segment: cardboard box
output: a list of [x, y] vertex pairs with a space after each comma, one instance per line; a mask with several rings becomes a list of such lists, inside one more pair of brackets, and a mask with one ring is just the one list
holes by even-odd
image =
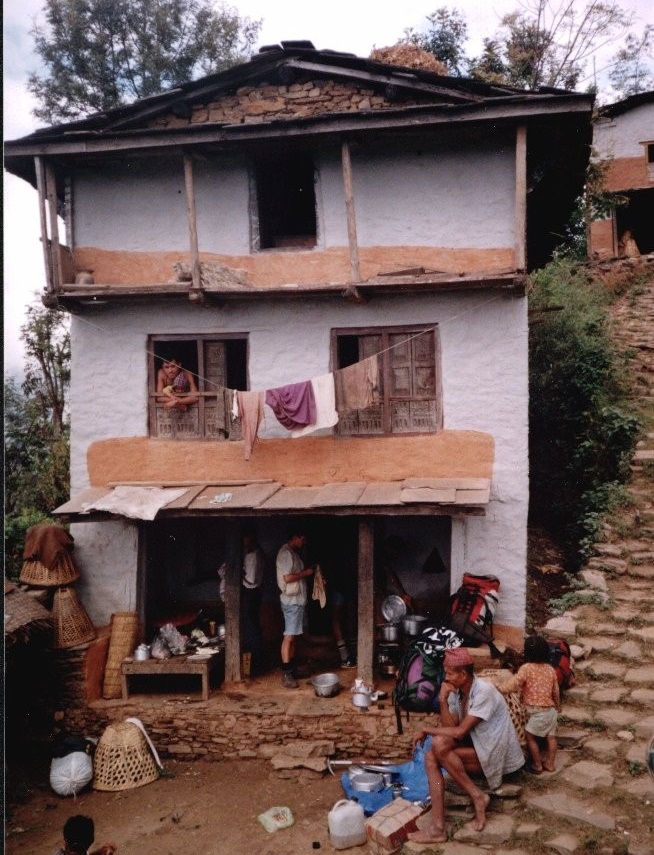
[[399, 797], [378, 811], [366, 820], [365, 824], [368, 843], [373, 855], [389, 855], [399, 851], [406, 840], [408, 833], [417, 830], [416, 820], [424, 812], [423, 808]]

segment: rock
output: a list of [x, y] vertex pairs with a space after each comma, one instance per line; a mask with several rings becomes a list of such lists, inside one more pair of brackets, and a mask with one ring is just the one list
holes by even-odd
[[595, 715], [595, 718], [607, 726], [614, 726], [622, 728], [633, 724], [637, 718], [637, 714], [629, 710], [625, 710], [613, 708], [602, 710], [598, 710]]
[[579, 761], [563, 771], [562, 776], [564, 779], [575, 785], [584, 789], [593, 790], [599, 787], [608, 787], [612, 786], [614, 779], [610, 771], [610, 767], [590, 761]]
[[592, 569], [585, 569], [580, 572], [579, 576], [588, 586], [588, 587], [597, 591], [606, 592], [608, 591], [608, 586], [606, 576], [600, 570]]
[[616, 737], [622, 741], [626, 742], [630, 742], [635, 739], [634, 735], [631, 731], [621, 730], [616, 732]]
[[648, 738], [654, 735], [654, 715], [651, 715], [643, 719], [638, 720], [633, 724], [633, 728], [636, 735], [637, 736]]
[[593, 753], [605, 757], [614, 756], [618, 747], [620, 744], [619, 740], [612, 739], [604, 737], [593, 737], [584, 742], [584, 748], [589, 750]]
[[628, 627], [627, 631], [627, 635], [632, 638], [636, 638], [648, 642], [654, 642], [654, 625], [642, 628], [636, 628]]
[[476, 831], [469, 825], [461, 829], [454, 834], [454, 840], [464, 842], [474, 842], [479, 846], [497, 846], [505, 843], [510, 839], [513, 829], [513, 821], [509, 816], [503, 815], [487, 815], [488, 819], [485, 828], [480, 832]]
[[561, 854], [562, 855], [568, 855], [579, 851], [580, 843], [578, 839], [574, 835], [567, 833], [558, 836], [550, 840], [546, 841], [545, 845], [547, 849]]
[[[634, 641], [626, 641], [614, 650], [613, 654], [622, 658], [627, 659], [642, 660], [642, 651], [640, 646]], [[628, 629], [628, 634], [631, 634], [631, 630]]]
[[567, 639], [574, 638], [577, 633], [577, 623], [572, 616], [566, 614], [551, 619], [545, 624], [544, 630], [545, 634], [552, 637], [562, 637]]
[[567, 792], [550, 792], [545, 794], [533, 796], [526, 799], [526, 805], [559, 816], [579, 821], [604, 830], [614, 830], [615, 822], [612, 817], [573, 797]]
[[635, 703], [648, 704], [654, 704], [654, 689], [645, 688], [641, 689], [636, 689], [631, 692], [630, 697]]
[[629, 683], [634, 683], [643, 684], [649, 687], [654, 684], [654, 665], [648, 665], [637, 668], [630, 669], [623, 675], [624, 682]]

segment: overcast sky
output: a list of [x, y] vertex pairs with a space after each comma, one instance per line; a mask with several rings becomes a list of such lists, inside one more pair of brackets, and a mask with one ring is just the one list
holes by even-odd
[[[468, 23], [468, 56], [478, 53], [484, 36], [493, 34], [502, 15], [519, 8], [521, 0], [404, 0], [396, 3], [381, 3], [375, 0], [332, 0], [319, 4], [296, 0], [235, 0], [227, 4], [237, 7], [241, 15], [264, 20], [258, 45], [277, 43], [283, 40], [308, 39], [319, 49], [333, 49], [367, 56], [372, 48], [392, 45], [402, 37], [405, 29], [424, 30], [427, 24], [426, 16], [441, 6], [460, 9]], [[43, 255], [39, 239], [39, 220], [36, 193], [26, 182], [4, 173], [4, 273], [5, 374], [20, 373], [23, 361], [18, 329], [24, 320], [25, 307], [44, 287]], [[5, 0], [3, 7], [4, 47], [4, 139], [14, 139], [29, 133], [39, 126], [31, 114], [33, 102], [26, 88], [27, 75], [38, 68], [29, 31], [43, 4], [42, 0]], [[634, 14], [634, 30], [640, 34], [646, 23], [654, 24], [654, 3], [650, 0], [622, 0], [620, 6]], [[621, 45], [619, 41], [600, 57], [596, 67], [598, 74]], [[586, 0], [578, 0], [581, 9], [586, 5]]]

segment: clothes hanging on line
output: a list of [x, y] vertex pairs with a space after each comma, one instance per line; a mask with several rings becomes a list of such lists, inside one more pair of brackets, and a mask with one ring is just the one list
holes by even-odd
[[299, 429], [291, 431], [293, 438], [301, 437], [320, 429], [330, 428], [338, 423], [338, 415], [335, 405], [335, 396], [334, 377], [331, 372], [311, 379], [316, 408], [316, 417], [315, 424], [311, 424]]
[[316, 405], [311, 381], [307, 380], [299, 383], [289, 384], [265, 391], [265, 402], [273, 411], [278, 421], [289, 430], [298, 429], [316, 423]]
[[260, 391], [237, 391], [236, 396], [238, 404], [238, 413], [241, 423], [243, 438], [245, 445], [244, 452], [246, 461], [250, 459], [252, 450], [257, 438], [259, 425], [263, 419], [263, 393]]
[[334, 371], [335, 397], [336, 410], [339, 414], [368, 408], [380, 404], [381, 396], [379, 373], [379, 357], [375, 355], [347, 367]]

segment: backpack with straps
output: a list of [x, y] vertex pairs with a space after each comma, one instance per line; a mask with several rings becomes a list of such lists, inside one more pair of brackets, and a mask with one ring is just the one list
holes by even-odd
[[450, 598], [448, 627], [461, 637], [467, 646], [477, 647], [483, 644], [488, 644], [494, 657], [500, 653], [493, 644], [493, 615], [499, 599], [500, 580], [492, 575], [480, 576], [464, 573], [461, 586]]
[[411, 712], [439, 712], [438, 695], [444, 676], [443, 657], [447, 649], [461, 646], [463, 642], [452, 630], [444, 627], [438, 628], [428, 627], [408, 645], [399, 666], [393, 695], [398, 735], [403, 733], [400, 710], [404, 709], [407, 713]]
[[560, 689], [563, 690], [570, 688], [575, 685], [575, 676], [572, 667], [572, 659], [570, 647], [566, 639], [548, 640], [550, 655], [550, 662], [556, 673]]

